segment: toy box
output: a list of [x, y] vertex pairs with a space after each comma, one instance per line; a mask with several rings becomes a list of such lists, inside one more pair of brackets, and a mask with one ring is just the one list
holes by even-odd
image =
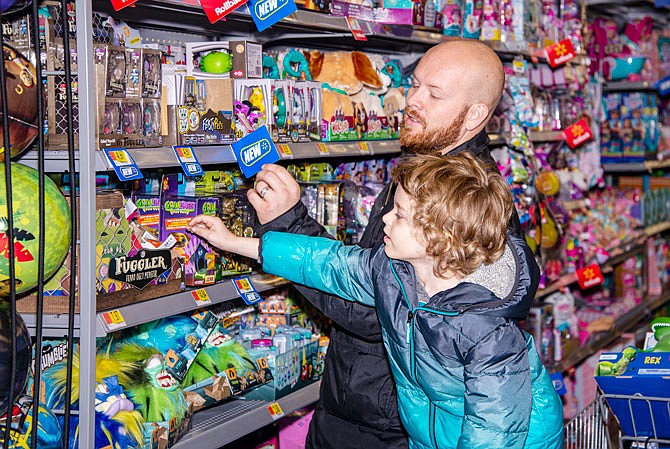
[[[256, 224], [256, 215], [244, 192], [230, 192], [221, 194], [221, 199], [219, 212], [219, 216], [233, 234], [239, 236], [252, 237], [254, 234], [254, 227]], [[220, 263], [217, 264], [217, 280], [221, 279], [226, 276], [236, 275], [250, 273], [254, 264], [254, 260], [229, 252], [220, 252]]]
[[621, 101], [621, 94], [608, 94], [603, 96], [603, 108], [606, 119], [602, 121], [600, 130], [601, 142], [601, 163], [619, 163], [623, 162], [623, 145], [622, 138], [620, 105]]
[[[600, 363], [607, 362], [611, 364], [620, 366], [622, 374], [615, 376], [596, 375], [595, 379], [599, 386], [605, 394], [610, 394], [630, 396], [639, 395], [638, 399], [618, 399], [608, 398], [607, 402], [617, 418], [625, 435], [630, 436], [653, 436], [654, 426], [659, 438], [670, 438], [670, 409], [668, 405], [670, 401], [670, 353], [654, 352], [637, 352], [632, 360], [625, 366], [624, 352], [621, 353], [602, 353], [600, 359]], [[645, 401], [645, 398], [661, 398], [661, 401]]]
[[639, 93], [628, 93], [622, 95], [622, 104], [620, 108], [622, 115], [621, 128], [623, 159], [624, 162], [643, 162], [645, 159], [645, 149], [644, 145], [645, 135], [644, 123], [642, 118], [643, 112], [643, 94]]
[[293, 142], [304, 142], [321, 140], [321, 130], [322, 104], [321, 83], [313, 81], [296, 81], [295, 86], [295, 91], [301, 96], [301, 111], [297, 113], [294, 107], [294, 114], [292, 138]]
[[152, 98], [156, 99], [161, 97], [162, 79], [162, 70], [161, 66], [162, 60], [162, 51], [148, 48], [143, 48], [141, 52], [142, 59], [141, 86], [141, 96], [144, 98]]
[[[269, 128], [272, 140], [277, 143], [286, 143], [292, 141], [292, 134], [293, 130], [297, 130], [297, 124], [293, 122], [301, 120], [296, 115], [302, 115], [303, 113], [301, 96], [301, 92], [295, 90], [295, 82], [292, 80], [285, 79], [283, 80], [273, 80], [272, 88], [272, 123]], [[305, 120], [303, 116], [303, 125]]]
[[343, 141], [358, 140], [358, 136], [354, 125], [353, 106], [349, 96], [342, 90], [323, 87], [322, 92], [322, 100], [321, 104], [322, 116], [321, 141]]
[[233, 80], [221, 78], [202, 78], [190, 76], [185, 77], [176, 77], [176, 81], [179, 85], [177, 95], [179, 104], [175, 107], [176, 117], [176, 123], [179, 145], [190, 145], [228, 144], [234, 142], [233, 107]]
[[220, 207], [220, 199], [215, 197], [182, 197], [164, 193], [161, 197], [160, 224], [159, 239], [164, 240], [171, 235], [178, 241], [173, 249], [180, 253], [184, 261], [184, 281], [186, 286], [202, 286], [214, 284], [216, 280], [216, 266], [217, 256], [216, 252], [207, 242], [196, 235], [186, 231], [186, 227], [192, 218], [200, 214], [216, 215]]
[[233, 104], [234, 118], [235, 138], [238, 140], [266, 124], [270, 130], [273, 124], [273, 119], [272, 88], [273, 80], [267, 79], [234, 79], [234, 86]]
[[[186, 52], [187, 74], [205, 77], [213, 76], [214, 77], [229, 76], [233, 78], [262, 78], [262, 45], [257, 43], [243, 41], [199, 42], [186, 42]], [[212, 57], [212, 53], [222, 52], [228, 55], [209, 63], [206, 59]]]
[[158, 239], [160, 223], [160, 197], [157, 195], [148, 195], [137, 193], [133, 193], [131, 200], [137, 209], [137, 222], [143, 229], [153, 233], [154, 238]]
[[356, 209], [357, 211], [359, 193], [355, 183], [344, 181], [316, 185], [315, 219], [326, 228], [331, 235], [347, 244], [356, 244], [360, 235], [361, 230], [356, 218]]

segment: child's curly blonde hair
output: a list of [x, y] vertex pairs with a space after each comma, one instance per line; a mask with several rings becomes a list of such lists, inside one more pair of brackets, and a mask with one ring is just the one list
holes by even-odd
[[507, 226], [514, 208], [512, 196], [495, 165], [482, 162], [467, 152], [455, 155], [438, 156], [434, 155], [415, 155], [402, 159], [392, 171], [392, 178], [408, 195], [414, 203], [414, 224], [423, 230], [428, 255], [434, 258], [434, 274], [442, 278], [453, 276], [464, 277], [475, 271], [482, 263], [491, 264], [502, 256], [505, 247]]

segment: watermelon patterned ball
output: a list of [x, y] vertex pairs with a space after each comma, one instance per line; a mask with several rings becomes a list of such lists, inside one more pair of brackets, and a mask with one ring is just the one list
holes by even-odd
[[[16, 293], [22, 293], [36, 286], [38, 281], [39, 251], [39, 175], [37, 170], [18, 163], [11, 163], [11, 186], [13, 213], [15, 273]], [[65, 198], [51, 179], [45, 177], [45, 256], [44, 265], [45, 281], [56, 273], [61, 266], [69, 250], [71, 229], [70, 208]], [[0, 296], [9, 295], [9, 250], [8, 217], [6, 193], [7, 184], [4, 170], [0, 170]]]

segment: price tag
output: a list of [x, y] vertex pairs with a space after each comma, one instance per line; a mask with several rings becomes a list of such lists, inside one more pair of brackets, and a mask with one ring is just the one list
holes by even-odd
[[297, 11], [297, 7], [294, 0], [249, 0], [249, 12], [259, 32], [261, 32], [278, 22], [282, 19]]
[[111, 0], [111, 3], [115, 11], [118, 11], [128, 6], [130, 6], [134, 4], [137, 0]]
[[204, 175], [204, 171], [200, 164], [192, 147], [188, 146], [172, 146], [173, 150], [186, 176], [200, 176]]
[[358, 142], [358, 146], [361, 154], [364, 155], [371, 155], [372, 153], [370, 146], [368, 143], [369, 142]]
[[228, 14], [234, 10], [245, 4], [248, 0], [200, 0], [200, 4], [207, 17], [212, 24], [224, 18]]
[[521, 58], [515, 58], [513, 61], [513, 71], [518, 74], [525, 74], [527, 69], [527, 64], [525, 60]]
[[345, 18], [349, 28], [355, 40], [362, 41], [367, 41], [367, 38], [358, 20], [358, 19], [346, 16]]
[[103, 312], [102, 316], [106, 324], [108, 329], [111, 331], [126, 327], [126, 322], [119, 309], [115, 309], [107, 312]]
[[202, 306], [211, 304], [211, 301], [206, 290], [204, 289], [199, 289], [191, 292], [192, 296], [194, 300], [198, 306]]
[[563, 64], [576, 57], [576, 54], [570, 39], [565, 39], [555, 44], [547, 47], [546, 46], [545, 51], [549, 65], [553, 68]]
[[261, 170], [262, 165], [277, 162], [281, 157], [274, 143], [271, 138], [266, 126], [262, 126], [231, 145], [237, 160], [238, 164], [246, 178], [250, 178]]
[[143, 178], [143, 176], [134, 160], [125, 148], [109, 148], [104, 150], [106, 155], [118, 177], [122, 181], [129, 181]]
[[659, 95], [663, 96], [670, 95], [670, 76], [668, 76], [658, 81], [657, 88], [658, 86]]
[[593, 138], [593, 134], [588, 124], [585, 119], [580, 119], [575, 123], [567, 128], [563, 129], [563, 135], [570, 148], [575, 148], [581, 145], [587, 141]]
[[267, 405], [267, 409], [270, 414], [273, 421], [283, 417], [284, 413], [280, 406], [276, 401], [268, 406]]
[[289, 144], [278, 144], [277, 147], [279, 151], [284, 158], [291, 159], [294, 157]]
[[317, 143], [316, 146], [318, 151], [321, 156], [329, 155], [329, 150], [327, 144], [323, 143]]
[[251, 305], [261, 301], [263, 299], [256, 290], [252, 284], [250, 278], [247, 276], [243, 276], [232, 280], [234, 286], [240, 296], [244, 301], [247, 305]]
[[604, 282], [604, 278], [598, 265], [596, 263], [578, 270], [577, 273], [578, 282], [581, 289], [585, 289], [593, 287], [601, 284]]
[[561, 396], [565, 395], [567, 392], [565, 385], [563, 376], [561, 372], [557, 372], [550, 374], [550, 377], [555, 390]]

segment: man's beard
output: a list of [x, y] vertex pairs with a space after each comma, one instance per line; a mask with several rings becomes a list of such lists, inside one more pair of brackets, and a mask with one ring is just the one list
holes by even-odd
[[461, 131], [467, 115], [469, 107], [465, 105], [456, 118], [448, 125], [442, 128], [434, 129], [428, 129], [426, 121], [422, 118], [418, 118], [423, 129], [422, 131], [414, 132], [405, 129], [405, 121], [410, 109], [406, 110], [401, 123], [400, 132], [400, 143], [410, 151], [416, 154], [440, 154], [447, 148], [455, 144], [461, 136]]

